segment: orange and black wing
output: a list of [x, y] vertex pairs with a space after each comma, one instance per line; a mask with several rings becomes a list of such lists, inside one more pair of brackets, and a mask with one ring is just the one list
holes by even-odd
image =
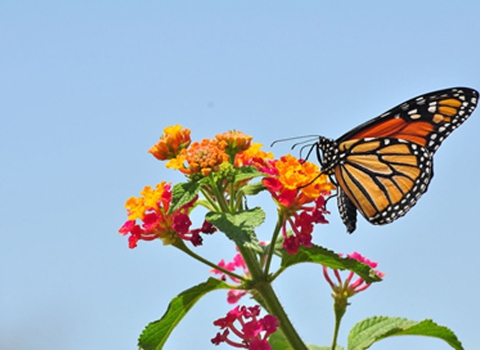
[[340, 214], [349, 232], [355, 231], [356, 213], [355, 208], [370, 222], [377, 225], [387, 224], [404, 215], [416, 202], [427, 189], [430, 181], [433, 176], [433, 153], [422, 146], [408, 141], [391, 138], [383, 138], [379, 139], [363, 139], [344, 142], [340, 144], [343, 160], [335, 169], [334, 174], [339, 186], [338, 203]]
[[430, 93], [412, 99], [353, 129], [335, 141], [320, 137], [317, 147], [323, 153], [322, 172], [329, 174], [334, 174], [339, 186], [338, 193], [338, 205], [341, 217], [349, 232], [354, 232], [356, 224], [356, 210], [360, 211], [367, 220], [374, 224], [380, 225], [388, 223], [404, 215], [426, 190], [433, 175], [433, 155], [445, 138], [471, 115], [477, 104], [478, 92], [468, 88], [451, 88]]
[[429, 93], [409, 100], [393, 108], [380, 116], [369, 121], [355, 128], [338, 139], [338, 143], [348, 140], [371, 138], [393, 138], [405, 140], [425, 147], [429, 150], [435, 152], [447, 136], [467, 119], [476, 107], [479, 92], [469, 88], [452, 88]]

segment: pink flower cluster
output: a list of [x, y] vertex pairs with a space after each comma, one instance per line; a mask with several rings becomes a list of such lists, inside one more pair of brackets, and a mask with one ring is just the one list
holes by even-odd
[[315, 206], [311, 207], [302, 205], [298, 211], [293, 212], [293, 215], [286, 220], [294, 233], [295, 234], [289, 236], [287, 233], [287, 226], [285, 222], [282, 228], [282, 234], [285, 238], [283, 246], [286, 250], [288, 254], [292, 255], [297, 253], [300, 246], [311, 247], [312, 234], [315, 222], [317, 224], [319, 223], [324, 224], [328, 223], [323, 214], [329, 213], [325, 209], [325, 197], [319, 197], [313, 202]]
[[[331, 287], [333, 291], [333, 298], [341, 298], [345, 299], [367, 289], [371, 284], [367, 284], [361, 277], [357, 277], [352, 283], [353, 276], [355, 275], [353, 271], [350, 271], [344, 282], [342, 279], [340, 273], [337, 269], [333, 269], [334, 275], [337, 281], [337, 285], [333, 282], [328, 273], [328, 268], [323, 265], [323, 273], [325, 278]], [[356, 252], [347, 255], [349, 258], [357, 260], [369, 266], [373, 269], [377, 267], [378, 263], [377, 262], [373, 262]], [[385, 273], [377, 270], [374, 272], [381, 278], [385, 276]]]
[[[219, 333], [211, 340], [213, 344], [218, 345], [223, 342], [237, 348], [243, 348], [251, 350], [273, 350], [267, 340], [269, 336], [275, 332], [279, 326], [279, 322], [275, 316], [268, 314], [262, 318], [258, 318], [260, 311], [260, 306], [257, 305], [252, 307], [238, 306], [228, 312], [227, 316], [214, 321], [214, 325], [219, 327], [224, 331]], [[241, 339], [241, 341], [234, 341], [230, 339], [231, 333]]]

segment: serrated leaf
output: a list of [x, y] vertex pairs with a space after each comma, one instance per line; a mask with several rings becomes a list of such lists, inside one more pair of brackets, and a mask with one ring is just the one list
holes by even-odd
[[301, 247], [296, 255], [290, 255], [284, 251], [282, 258], [281, 267], [286, 268], [295, 264], [307, 262], [316, 263], [320, 264], [333, 269], [345, 270], [346, 269], [354, 272], [363, 279], [367, 283], [377, 282], [382, 280], [375, 272], [374, 270], [367, 265], [360, 262], [354, 259], [351, 259], [347, 257], [343, 258], [336, 253], [320, 246], [312, 245], [312, 247]]
[[184, 291], [172, 299], [165, 313], [160, 320], [155, 321], [147, 325], [140, 336], [138, 341], [138, 345], [141, 350], [158, 350], [162, 349], [169, 336], [173, 330], [179, 323], [187, 313], [200, 298], [209, 292], [216, 290], [229, 288], [228, 284], [213, 278], [209, 278], [207, 281]]
[[382, 316], [378, 316], [363, 320], [355, 325], [351, 330], [348, 337], [348, 350], [361, 350], [369, 348], [375, 342], [388, 337], [403, 335], [420, 335], [438, 338], [445, 341], [456, 350], [463, 350], [462, 344], [451, 330], [446, 327], [439, 325], [428, 319], [419, 322], [401, 318], [397, 318]]
[[198, 193], [202, 184], [199, 182], [189, 182], [185, 183], [179, 183], [174, 186], [172, 192], [172, 197], [171, 204], [169, 210], [169, 214], [173, 213], [186, 204], [193, 200]]
[[242, 245], [257, 245], [258, 241], [254, 232], [254, 228], [262, 224], [265, 218], [265, 213], [261, 208], [257, 207], [253, 209], [237, 212], [232, 214], [230, 213], [208, 212], [205, 219], [208, 221], [220, 230], [225, 233], [228, 238], [232, 240], [237, 244]]

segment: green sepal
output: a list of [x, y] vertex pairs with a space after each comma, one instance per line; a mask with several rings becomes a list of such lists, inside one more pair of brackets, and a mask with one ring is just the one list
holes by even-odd
[[168, 338], [173, 330], [198, 300], [206, 294], [212, 291], [222, 289], [229, 289], [229, 285], [224, 282], [210, 277], [207, 281], [184, 291], [172, 299], [165, 313], [162, 318], [147, 325], [141, 334], [138, 341], [139, 350], [158, 350], [162, 349]]
[[238, 245], [245, 246], [256, 250], [261, 251], [258, 241], [254, 231], [255, 228], [264, 222], [265, 218], [265, 213], [261, 208], [257, 207], [252, 209], [232, 213], [210, 212], [206, 214], [206, 220], [225, 233], [227, 237], [233, 241]]
[[208, 200], [201, 198], [196, 201], [194, 207], [196, 207], [201, 206], [210, 210], [214, 209], [212, 207], [212, 206]]
[[254, 182], [256, 183], [249, 184], [245, 186], [240, 189], [240, 192], [245, 195], [255, 195], [266, 189], [262, 183], [260, 182]]
[[290, 255], [286, 252], [283, 253], [281, 264], [282, 271], [283, 270], [292, 265], [306, 262], [317, 263], [333, 269], [346, 270], [352, 271], [362, 278], [367, 283], [377, 282], [382, 280], [371, 267], [354, 259], [346, 257], [344, 258], [340, 257], [337, 253], [317, 245], [313, 245], [310, 247], [305, 247], [301, 246], [297, 254]]
[[453, 348], [457, 350], [463, 350], [462, 344], [453, 332], [448, 328], [437, 324], [429, 319], [418, 322], [402, 318], [397, 318], [382, 316], [375, 316], [377, 317], [368, 318], [356, 324], [351, 330], [348, 337], [348, 350], [361, 350], [369, 348], [375, 342], [388, 337], [403, 335], [419, 335], [433, 337], [444, 340]]

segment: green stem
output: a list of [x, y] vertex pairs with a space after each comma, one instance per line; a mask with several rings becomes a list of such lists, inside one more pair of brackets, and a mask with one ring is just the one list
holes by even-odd
[[233, 181], [231, 181], [230, 186], [230, 212], [233, 213], [235, 212], [236, 203], [235, 199], [235, 182]]
[[342, 318], [346, 311], [347, 303], [347, 299], [339, 298], [335, 298], [334, 304], [335, 320], [335, 325], [334, 332], [331, 350], [335, 350], [337, 345], [337, 340], [341, 322]]
[[196, 260], [200, 261], [204, 264], [222, 272], [231, 277], [239, 279], [243, 281], [247, 280], [245, 277], [238, 275], [215, 264], [210, 261], [203, 258], [192, 251], [184, 244], [183, 240], [179, 239], [172, 245], [174, 246], [187, 254]]
[[253, 288], [259, 293], [269, 313], [277, 317], [277, 318], [280, 323], [280, 327], [293, 349], [298, 350], [307, 350], [307, 348], [293, 326], [278, 299], [268, 279], [267, 275], [263, 272], [258, 260], [255, 255], [250, 249], [240, 246], [237, 247], [242, 255], [252, 277]]
[[276, 316], [279, 321], [281, 329], [290, 344], [293, 349], [298, 350], [307, 350], [307, 346], [303, 342], [290, 321], [283, 307], [280, 303], [269, 281], [255, 284], [255, 288], [261, 296], [268, 308], [268, 312]]
[[234, 212], [242, 211], [244, 209], [243, 205], [244, 195], [242, 191], [240, 190], [241, 191], [237, 191], [235, 198], [235, 203]]
[[264, 276], [262, 271], [258, 260], [256, 256], [252, 250], [245, 247], [241, 245], [237, 245], [237, 247], [243, 258], [251, 275], [253, 281], [262, 281], [264, 280]]
[[223, 195], [223, 191], [221, 192], [218, 187], [212, 172], [208, 176], [208, 177], [210, 184], [211, 189], [221, 209], [220, 211], [225, 212], [225, 213], [229, 212], [229, 207]]
[[275, 271], [272, 275], [269, 276], [270, 281], [273, 282], [281, 273], [285, 271], [285, 268], [284, 267], [280, 267], [279, 269]]
[[201, 187], [200, 191], [201, 191], [204, 196], [204, 197], [209, 203], [212, 207], [213, 208], [206, 208], [209, 209], [210, 211], [214, 211], [219, 212], [220, 210], [219, 206], [214, 202], [208, 192], [202, 187]]
[[280, 210], [279, 213], [277, 221], [272, 237], [270, 244], [266, 262], [264, 270], [266, 275], [268, 276], [272, 259], [277, 239], [281, 229], [284, 222], [283, 218], [283, 214]]

